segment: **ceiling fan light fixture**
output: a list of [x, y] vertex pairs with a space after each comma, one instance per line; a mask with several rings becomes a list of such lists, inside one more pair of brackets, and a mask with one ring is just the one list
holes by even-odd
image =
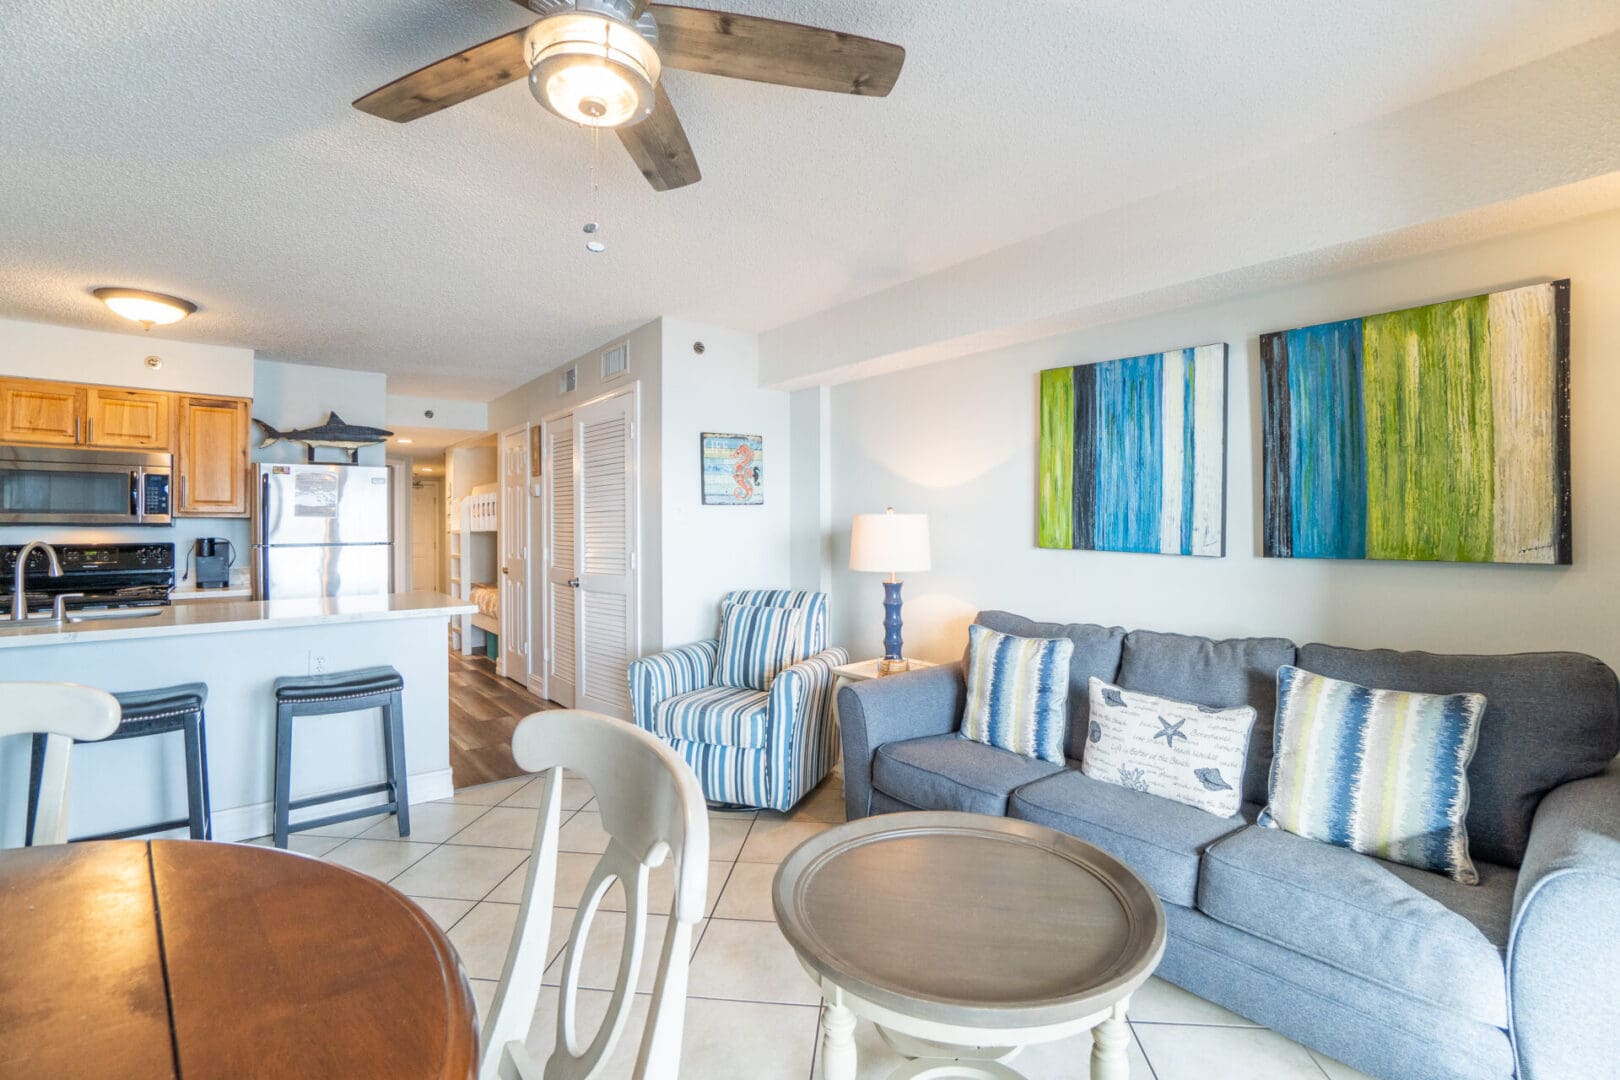
[[655, 46], [636, 27], [607, 15], [572, 10], [544, 18], [530, 29], [525, 45], [531, 67], [530, 88], [539, 103], [558, 116], [581, 125], [612, 128], [638, 123], [652, 113], [655, 101], [654, 88], [661, 74], [661, 64]]
[[139, 289], [103, 287], [92, 290], [92, 294], [116, 314], [141, 324], [148, 329], [155, 325], [164, 325], [177, 322], [196, 311], [196, 305], [189, 301], [164, 294]]

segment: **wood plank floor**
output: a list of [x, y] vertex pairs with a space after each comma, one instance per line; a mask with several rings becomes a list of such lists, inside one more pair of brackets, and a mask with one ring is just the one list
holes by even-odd
[[453, 651], [449, 653], [450, 673], [450, 756], [454, 785], [457, 789], [519, 776], [524, 772], [511, 757], [511, 735], [518, 721], [533, 712], [560, 707], [535, 695], [517, 683], [496, 674], [494, 662], [482, 656], [463, 656]]

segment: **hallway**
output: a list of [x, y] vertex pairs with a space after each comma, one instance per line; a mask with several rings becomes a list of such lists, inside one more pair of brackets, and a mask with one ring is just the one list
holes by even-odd
[[481, 656], [464, 656], [454, 651], [449, 652], [450, 673], [450, 758], [454, 784], [457, 789], [523, 775], [511, 755], [511, 735], [519, 720], [533, 712], [557, 708], [556, 704], [540, 698], [514, 682], [496, 674], [493, 661]]

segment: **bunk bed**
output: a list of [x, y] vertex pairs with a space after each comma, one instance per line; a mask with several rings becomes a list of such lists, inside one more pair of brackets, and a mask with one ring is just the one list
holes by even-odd
[[458, 527], [452, 535], [453, 594], [476, 605], [477, 612], [459, 617], [458, 645], [463, 655], [470, 655], [483, 645], [485, 635], [498, 637], [500, 626], [499, 608], [500, 598], [496, 577], [498, 558], [498, 484], [477, 485], [460, 502], [455, 518]]

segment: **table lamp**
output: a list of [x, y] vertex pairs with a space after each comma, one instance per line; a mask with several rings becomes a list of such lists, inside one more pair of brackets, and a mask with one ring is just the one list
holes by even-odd
[[888, 573], [888, 579], [884, 584], [884, 601], [885, 653], [879, 668], [880, 676], [908, 670], [909, 665], [902, 655], [901, 582], [896, 575], [901, 572], [930, 570], [930, 547], [926, 514], [896, 514], [891, 506], [885, 513], [856, 514], [853, 520], [851, 543], [850, 568], [856, 571]]

